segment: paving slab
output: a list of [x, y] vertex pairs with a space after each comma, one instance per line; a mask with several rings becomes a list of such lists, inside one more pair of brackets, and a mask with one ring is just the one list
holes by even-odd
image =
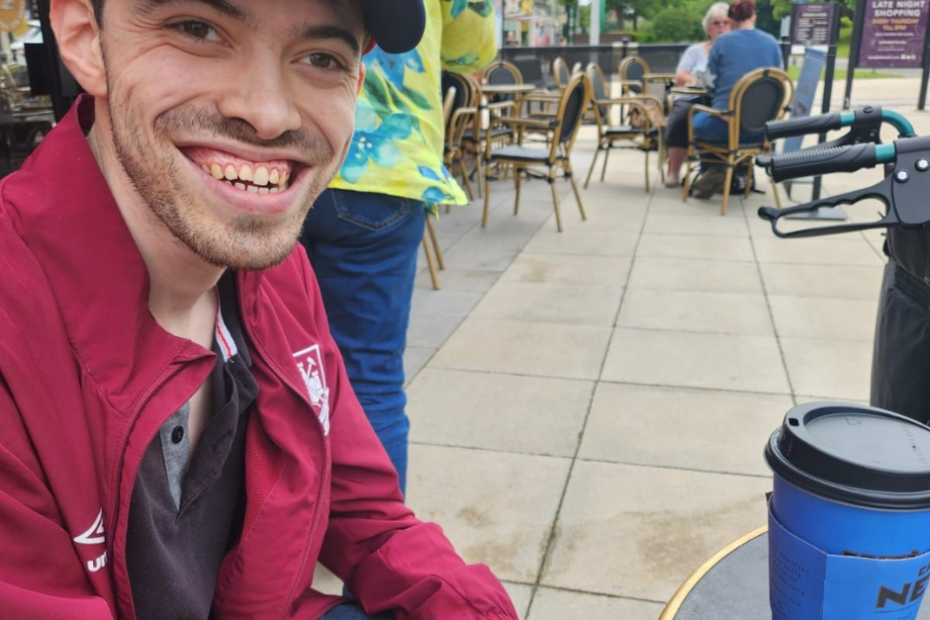
[[649, 234], [709, 235], [716, 236], [729, 236], [744, 237], [749, 234], [745, 219], [738, 213], [734, 213], [727, 217], [698, 217], [683, 215], [654, 214], [650, 213], [647, 217], [644, 228], [644, 233]]
[[871, 342], [873, 338], [878, 305], [877, 298], [873, 300], [860, 300], [770, 295], [768, 299], [777, 331], [780, 336], [785, 338]]
[[600, 379], [606, 381], [676, 387], [688, 387], [782, 394], [790, 392], [777, 341], [774, 337], [645, 330], [619, 328], [615, 330]]
[[416, 444], [411, 446], [407, 504], [423, 519], [440, 523], [445, 533], [466, 561], [486, 563], [501, 580], [532, 584], [536, 581], [569, 469], [570, 459]]
[[761, 294], [726, 293], [698, 291], [686, 291], [640, 288], [631, 288], [626, 292], [617, 322], [617, 327], [662, 330], [767, 336], [773, 336], [774, 332], [768, 306], [765, 297]]
[[771, 489], [771, 481], [765, 478], [643, 467], [609, 463], [580, 461], [575, 464], [555, 530], [553, 545], [543, 571], [540, 585], [666, 602], [689, 574], [720, 548], [766, 522], [765, 493]]
[[407, 390], [409, 402], [407, 412], [411, 420], [411, 442], [464, 447], [519, 453], [572, 457], [577, 450], [582, 428], [590, 406], [594, 385], [592, 381], [584, 381], [428, 368], [421, 372]]
[[754, 261], [752, 245], [747, 237], [674, 234], [644, 234], [641, 238], [637, 249], [636, 256], [646, 258], [668, 258], [747, 262]]
[[643, 288], [730, 293], [762, 293], [762, 286], [757, 266], [750, 262], [739, 262], [707, 261], [696, 259], [656, 258], [641, 258], [637, 257], [633, 264], [628, 287], [633, 288]]
[[479, 319], [469, 317], [464, 322], [431, 361], [431, 367], [507, 373], [514, 374], [594, 380], [598, 377], [611, 332], [609, 327]]
[[537, 592], [530, 609], [528, 620], [657, 620], [665, 605], [655, 602], [540, 587]]
[[436, 349], [410, 346], [408, 344], [403, 356], [403, 362], [405, 373], [405, 384], [411, 382], [436, 352]]
[[851, 300], [878, 300], [883, 270], [883, 266], [833, 265], [807, 265], [760, 263], [759, 267], [766, 291], [770, 295], [784, 295], [806, 297], [820, 297]]
[[583, 285], [604, 287], [609, 289], [623, 287], [626, 283], [632, 259], [622, 257], [539, 254], [523, 251], [502, 276], [501, 281], [507, 282]]
[[[618, 384], [599, 382], [596, 391], [579, 452], [579, 458], [622, 463], [762, 476], [766, 477], [771, 474], [761, 457], [762, 450], [771, 433], [778, 427], [793, 403], [789, 395], [773, 395]], [[724, 437], [740, 439], [728, 442]]]
[[630, 257], [634, 255], [637, 241], [639, 237], [638, 233], [615, 233], [599, 231], [596, 225], [586, 222], [577, 230], [572, 230], [570, 234], [560, 233], [553, 229], [543, 229], [535, 236], [525, 248], [525, 252], [544, 254], [561, 254], [591, 256], [607, 256]]
[[864, 237], [856, 234], [845, 235], [841, 238], [821, 238], [779, 239], [772, 234], [770, 229], [765, 229], [758, 237], [754, 234], [752, 242], [759, 263], [807, 264], [812, 265], [863, 265], [882, 266], [884, 262]]
[[872, 349], [872, 342], [852, 342], [783, 338], [780, 342], [793, 388], [797, 394], [803, 394], [825, 399], [854, 400], [865, 400], [869, 398]]
[[483, 319], [518, 320], [530, 322], [573, 324], [612, 327], [615, 321], [623, 290], [622, 286], [617, 285], [613, 287], [500, 281], [488, 293], [472, 312], [471, 317]]

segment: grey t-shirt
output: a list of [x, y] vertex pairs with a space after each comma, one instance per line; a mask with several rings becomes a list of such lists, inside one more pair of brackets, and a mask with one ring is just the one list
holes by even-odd
[[185, 404], [168, 419], [147, 449], [137, 474], [130, 505], [127, 539], [127, 564], [137, 620], [208, 620], [220, 565], [227, 551], [237, 542], [241, 532], [245, 503], [244, 479], [245, 435], [249, 410], [258, 393], [258, 386], [249, 370], [251, 363], [241, 329], [233, 274], [227, 273], [219, 283], [220, 304], [214, 350], [219, 357], [209, 380], [214, 382], [214, 413], [204, 429], [192, 455], [189, 442], [189, 405]]
[[[706, 86], [707, 78], [707, 70], [709, 58], [709, 53], [702, 42], [688, 47], [682, 55], [676, 71], [688, 71], [696, 81], [695, 85], [700, 86]], [[691, 95], [676, 95], [675, 100]]]
[[705, 48], [704, 43], [699, 43], [690, 46], [686, 49], [681, 58], [675, 72], [684, 70], [694, 75], [696, 71], [706, 71], [709, 58], [708, 52]]

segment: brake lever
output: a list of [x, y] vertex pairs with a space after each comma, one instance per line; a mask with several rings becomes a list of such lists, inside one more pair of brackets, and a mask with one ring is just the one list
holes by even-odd
[[[758, 211], [759, 217], [770, 222], [774, 234], [781, 238], [794, 238], [830, 235], [893, 226], [898, 221], [894, 214], [894, 209], [888, 207], [891, 203], [891, 179], [887, 178], [871, 187], [821, 199], [797, 206], [784, 209], [769, 207], [761, 207]], [[866, 199], [877, 199], [885, 205], [886, 213], [882, 219], [875, 222], [856, 222], [836, 225], [813, 227], [792, 231], [783, 231], [778, 228], [778, 220], [794, 214], [813, 212], [820, 208], [826, 208], [844, 205], [851, 205]]]
[[[775, 235], [782, 238], [806, 237], [819, 236], [879, 228], [920, 228], [930, 223], [930, 203], [926, 200], [930, 193], [930, 157], [927, 138], [912, 137], [896, 140], [893, 147], [895, 151], [894, 167], [886, 178], [871, 187], [821, 199], [798, 206], [780, 210], [769, 207], [760, 207], [758, 214], [760, 218], [770, 221]], [[885, 205], [886, 213], [880, 220], [873, 222], [858, 222], [837, 225], [807, 228], [795, 231], [780, 231], [777, 226], [778, 220], [791, 214], [812, 212], [819, 208], [851, 205], [866, 199], [875, 199]]]

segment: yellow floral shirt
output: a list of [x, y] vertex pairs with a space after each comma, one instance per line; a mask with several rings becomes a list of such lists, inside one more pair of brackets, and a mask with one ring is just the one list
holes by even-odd
[[364, 57], [367, 73], [357, 104], [355, 134], [345, 161], [330, 188], [391, 195], [423, 201], [429, 204], [464, 204], [468, 201], [461, 189], [442, 164], [444, 129], [442, 113], [441, 68], [458, 73], [471, 73], [489, 65], [496, 55], [496, 22], [491, 0], [425, 0], [427, 20], [424, 36], [417, 48], [405, 54], [390, 55], [376, 47]]

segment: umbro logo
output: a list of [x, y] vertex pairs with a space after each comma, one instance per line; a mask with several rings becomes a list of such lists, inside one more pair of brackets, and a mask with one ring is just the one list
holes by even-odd
[[73, 539], [76, 543], [86, 545], [93, 545], [106, 543], [105, 542], [103, 516], [102, 508], [93, 525], [86, 531]]
[[[74, 542], [83, 545], [93, 546], [91, 545], [106, 544], [103, 513], [101, 509], [92, 526], [83, 533], [73, 538]], [[86, 562], [88, 572], [95, 573], [103, 569], [107, 563], [107, 551], [105, 551], [99, 556]]]

